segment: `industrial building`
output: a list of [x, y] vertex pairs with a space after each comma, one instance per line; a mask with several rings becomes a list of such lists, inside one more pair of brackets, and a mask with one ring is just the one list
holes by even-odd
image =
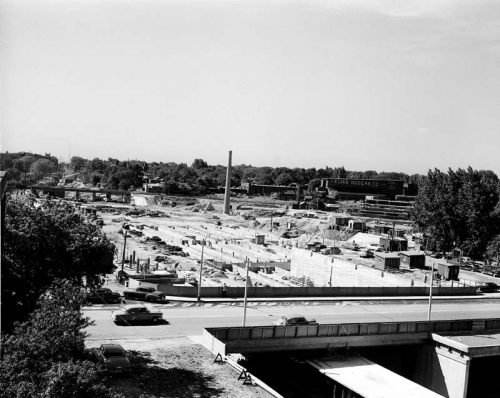
[[389, 199], [394, 200], [397, 195], [404, 195], [404, 181], [400, 180], [387, 180], [365, 179], [333, 178], [321, 179], [321, 188], [329, 191], [329, 193], [334, 191], [338, 194], [338, 199], [345, 200], [364, 200], [368, 195], [378, 199]]
[[279, 199], [286, 200], [299, 200], [300, 192], [300, 187], [295, 184], [291, 184], [287, 186], [271, 185], [263, 185], [255, 184], [252, 182], [247, 182], [241, 184], [240, 190], [245, 192], [248, 196], [269, 196], [273, 194], [278, 194]]

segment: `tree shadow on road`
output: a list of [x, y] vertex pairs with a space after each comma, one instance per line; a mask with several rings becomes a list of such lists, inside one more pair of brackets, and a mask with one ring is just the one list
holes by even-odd
[[204, 373], [200, 370], [181, 368], [175, 365], [175, 360], [168, 363], [160, 363], [152, 358], [148, 353], [136, 351], [129, 351], [128, 353], [132, 366], [132, 377], [126, 381], [122, 379], [117, 383], [113, 383], [116, 390], [123, 394], [126, 398], [134, 398], [142, 396], [170, 397], [174, 398], [195, 397], [216, 397], [220, 395], [224, 392], [224, 388], [218, 388], [212, 376]]

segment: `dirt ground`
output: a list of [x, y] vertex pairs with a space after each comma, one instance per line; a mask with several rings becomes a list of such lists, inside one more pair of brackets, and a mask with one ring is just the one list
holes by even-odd
[[188, 397], [201, 398], [208, 397], [231, 398], [270, 398], [269, 394], [259, 387], [252, 385], [243, 385], [242, 380], [238, 381], [238, 372], [227, 364], [220, 364], [214, 363], [214, 355], [200, 345], [195, 344], [175, 347], [169, 347], [151, 352], [129, 351], [129, 356], [133, 369], [131, 377], [112, 378], [107, 382], [115, 391], [120, 393], [127, 398], [184, 398]]
[[[202, 286], [244, 286], [244, 261], [248, 259], [253, 262], [289, 261], [293, 247], [304, 247], [311, 242], [322, 242], [329, 246], [342, 246], [342, 241], [353, 236], [345, 231], [335, 231], [336, 237], [329, 228], [328, 213], [291, 210], [288, 202], [269, 203], [255, 199], [233, 203], [232, 215], [222, 214], [222, 201], [203, 199], [191, 199], [185, 203], [178, 203], [175, 207], [163, 206], [153, 203], [146, 206], [136, 206], [137, 210], [156, 212], [156, 216], [150, 215], [132, 215], [127, 213], [133, 206], [105, 203], [95, 205], [116, 207], [116, 211], [110, 210], [99, 212], [104, 222], [103, 230], [116, 245], [117, 249], [116, 265], [121, 264], [124, 236], [118, 233], [124, 223], [141, 228], [143, 237], [131, 235], [127, 240], [126, 259], [134, 252], [141, 264], [148, 259], [154, 269], [176, 272], [179, 278], [184, 278], [188, 282], [198, 282], [202, 247], [191, 239], [205, 240]], [[374, 266], [374, 260], [361, 258], [359, 253], [342, 248], [342, 254], [337, 257], [359, 267], [356, 273], [351, 273], [349, 267], [342, 271], [349, 272], [348, 278], [341, 271], [335, 275], [335, 286], [384, 286], [389, 284], [388, 278], [382, 278], [363, 271]], [[391, 271], [392, 286], [426, 286], [430, 278], [430, 270]], [[253, 286], [294, 286], [288, 271], [279, 270], [275, 274], [250, 273]], [[153, 242], [145, 242], [145, 237], [157, 236], [170, 245], [180, 246], [188, 256], [183, 257], [170, 254]], [[471, 274], [463, 273], [464, 283], [473, 284], [491, 280]], [[233, 264], [233, 272], [224, 272], [209, 265], [211, 261]], [[266, 245], [260, 245], [251, 241], [258, 235], [264, 235]], [[165, 261], [158, 263], [154, 260], [158, 256], [165, 256]], [[299, 235], [288, 239], [281, 236], [289, 233]], [[127, 272], [136, 269], [126, 265]], [[445, 287], [452, 282], [440, 282]], [[357, 281], [360, 274], [365, 276]]]

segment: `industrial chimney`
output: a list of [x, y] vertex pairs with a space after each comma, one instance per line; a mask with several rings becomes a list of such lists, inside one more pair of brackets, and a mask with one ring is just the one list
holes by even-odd
[[230, 201], [231, 185], [232, 165], [231, 167], [232, 157], [232, 151], [229, 151], [228, 164], [227, 168], [226, 181], [225, 191], [224, 208], [224, 214], [230, 214]]

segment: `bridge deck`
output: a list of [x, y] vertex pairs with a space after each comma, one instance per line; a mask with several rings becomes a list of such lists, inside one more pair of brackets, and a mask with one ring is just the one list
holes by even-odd
[[494, 318], [490, 319], [466, 319], [435, 321], [361, 323], [326, 324], [303, 326], [266, 326], [244, 327], [206, 328], [204, 332], [208, 348], [214, 352], [223, 354], [234, 353], [318, 349], [324, 349], [337, 347], [390, 345], [407, 344], [417, 344], [427, 341], [433, 333], [446, 334], [458, 334], [462, 332], [472, 332], [480, 330], [491, 330], [500, 329], [500, 319]]

